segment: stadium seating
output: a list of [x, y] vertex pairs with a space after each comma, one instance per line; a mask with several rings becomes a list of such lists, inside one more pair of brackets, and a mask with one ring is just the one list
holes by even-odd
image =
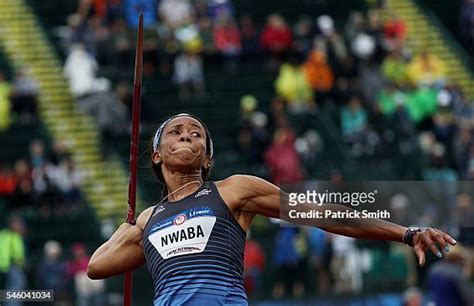
[[448, 33], [435, 16], [430, 11], [426, 10], [410, 0], [403, 0], [399, 1], [393, 0], [387, 1], [390, 9], [407, 23], [408, 31], [414, 47], [421, 48], [428, 48], [432, 54], [434, 54], [444, 61], [447, 68], [447, 77], [452, 82], [460, 85], [469, 97], [474, 97], [473, 75], [468, 64], [466, 66], [465, 56], [464, 52], [459, 48], [458, 43], [452, 39], [452, 35]]
[[[127, 195], [126, 173], [118, 161], [112, 158], [104, 160], [100, 152], [99, 137], [90, 117], [80, 113], [74, 108], [73, 100], [62, 72], [62, 64], [52, 46], [47, 39], [32, 10], [24, 1], [3, 1], [1, 7], [0, 22], [4, 28], [3, 43], [4, 52], [14, 68], [23, 67], [29, 67], [32, 76], [38, 80], [41, 90], [39, 98], [39, 104], [40, 116], [52, 137], [65, 143], [72, 148], [74, 162], [83, 169], [87, 169], [88, 178], [85, 183], [84, 188], [87, 198], [96, 209], [98, 215], [110, 216], [126, 203]], [[8, 37], [8, 43], [4, 43]], [[51, 14], [57, 13], [52, 10]]]

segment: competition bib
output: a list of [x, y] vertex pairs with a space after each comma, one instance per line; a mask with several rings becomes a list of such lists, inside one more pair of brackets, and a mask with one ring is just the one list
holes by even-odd
[[148, 237], [149, 240], [161, 255], [163, 259], [167, 259], [176, 256], [195, 253], [200, 253], [204, 251], [208, 242], [212, 230], [216, 221], [216, 217], [213, 211], [207, 207], [199, 207], [190, 209], [166, 219], [154, 225]]

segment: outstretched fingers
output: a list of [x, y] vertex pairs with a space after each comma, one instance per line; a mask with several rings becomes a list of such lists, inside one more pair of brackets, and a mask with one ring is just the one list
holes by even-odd
[[435, 231], [436, 231], [442, 236], [445, 241], [454, 246], [455, 245], [457, 244], [457, 241], [449, 235], [441, 231], [436, 229]]
[[[433, 230], [433, 232], [431, 236], [432, 237], [434, 242], [439, 246], [444, 253], [449, 252], [449, 247], [447, 243], [447, 242], [441, 232], [436, 230]], [[439, 257], [442, 257], [438, 255], [440, 254], [435, 254]]]
[[[415, 235], [414, 240], [413, 247], [414, 251], [418, 258], [419, 265], [422, 266], [425, 264], [426, 258], [425, 252], [428, 248], [439, 258], [443, 257], [443, 254], [449, 252], [449, 245], [456, 245], [457, 241], [449, 235], [437, 229], [429, 228]], [[443, 253], [438, 249], [439, 246], [443, 252]]]
[[418, 258], [418, 262], [421, 267], [424, 265], [425, 261], [425, 252], [423, 247], [419, 244], [414, 247], [414, 251]]
[[438, 257], [442, 257], [442, 253], [440, 251], [437, 247], [432, 237], [434, 238], [431, 234], [430, 232], [425, 232], [421, 234], [421, 238], [429, 249], [433, 252], [433, 254], [437, 256]]

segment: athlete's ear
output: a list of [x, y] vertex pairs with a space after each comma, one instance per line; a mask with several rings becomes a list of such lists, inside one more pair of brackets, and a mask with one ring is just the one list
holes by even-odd
[[157, 151], [152, 154], [152, 159], [154, 164], [159, 164], [161, 161], [161, 156], [159, 152], [160, 151]]
[[209, 169], [211, 167], [212, 163], [212, 158], [210, 156], [206, 156], [204, 163], [204, 167], [205, 169]]

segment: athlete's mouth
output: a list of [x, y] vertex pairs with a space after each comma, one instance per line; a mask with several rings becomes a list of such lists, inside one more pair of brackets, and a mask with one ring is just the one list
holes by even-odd
[[192, 153], [196, 153], [196, 152], [193, 148], [186, 146], [179, 146], [181, 147], [172, 148], [172, 152], [175, 152], [181, 150], [188, 150], [192, 152]]

